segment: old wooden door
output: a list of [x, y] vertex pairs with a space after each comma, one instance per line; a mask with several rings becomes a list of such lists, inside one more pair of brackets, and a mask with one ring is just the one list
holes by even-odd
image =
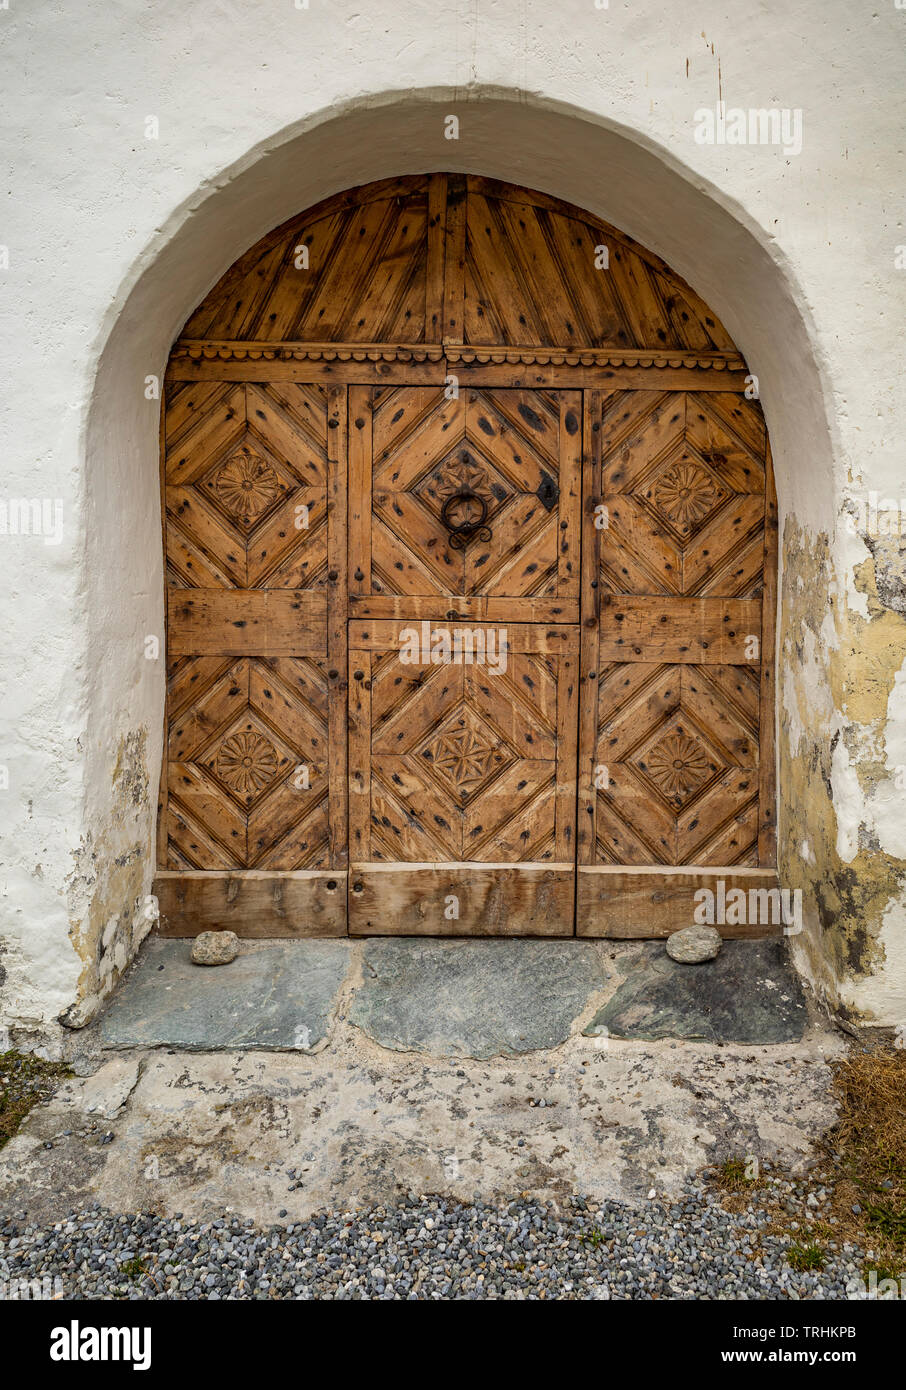
[[218, 926], [257, 936], [353, 933], [662, 935], [690, 921], [695, 890], [718, 878], [726, 889], [775, 884], [773, 626], [776, 597], [776, 509], [765, 426], [745, 363], [718, 317], [668, 265], [613, 226], [544, 194], [474, 176], [440, 173], [383, 180], [336, 194], [270, 231], [229, 268], [191, 315], [169, 357], [163, 410], [168, 692], [157, 878], [162, 930], [179, 936]]
[[470, 387], [453, 397], [438, 387], [357, 388], [350, 391], [349, 656], [350, 716], [350, 931], [354, 933], [501, 934], [572, 935], [574, 919], [582, 393]]

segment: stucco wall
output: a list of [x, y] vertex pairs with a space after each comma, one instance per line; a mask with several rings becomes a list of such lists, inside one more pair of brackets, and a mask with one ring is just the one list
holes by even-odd
[[[707, 0], [695, 6], [595, 0], [399, 1], [364, 7], [340, 0], [178, 3], [16, 0], [0, 14], [8, 175], [0, 242], [10, 247], [2, 284], [4, 495], [63, 500], [63, 539], [0, 534], [4, 573], [0, 764], [9, 768], [9, 789], [0, 790], [0, 1020], [40, 1033], [65, 1009], [74, 1024], [89, 1017], [145, 930], [162, 728], [163, 660], [146, 657], [146, 637], [163, 637], [157, 453], [158, 401], [146, 398], [146, 377], [162, 374], [170, 342], [189, 311], [238, 253], [270, 227], [326, 194], [371, 178], [447, 167], [522, 182], [588, 207], [661, 254], [714, 306], [758, 375], [773, 446], [784, 543], [779, 658], [782, 881], [804, 889], [805, 933], [794, 942], [802, 964], [833, 999], [894, 1024], [906, 1016], [906, 777], [906, 607], [902, 543], [848, 530], [848, 500], [906, 496], [906, 406], [897, 388], [906, 270], [896, 270], [904, 173], [900, 107], [906, 68], [906, 10], [836, 0], [811, 6]], [[696, 143], [696, 111], [727, 106], [802, 110], [802, 148]], [[446, 114], [460, 116], [460, 140], [444, 139]]]

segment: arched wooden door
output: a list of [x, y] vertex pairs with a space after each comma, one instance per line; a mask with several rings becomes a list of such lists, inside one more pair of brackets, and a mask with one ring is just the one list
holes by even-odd
[[691, 920], [693, 891], [719, 877], [726, 887], [774, 884], [773, 634], [776, 515], [765, 426], [740, 357], [710, 310], [659, 260], [604, 223], [542, 195], [473, 177], [431, 175], [390, 181], [341, 194], [273, 232], [230, 269], [191, 318], [171, 354], [165, 394], [163, 479], [167, 567], [169, 688], [157, 883], [165, 931], [186, 935], [216, 924], [259, 936], [345, 933], [661, 935]]

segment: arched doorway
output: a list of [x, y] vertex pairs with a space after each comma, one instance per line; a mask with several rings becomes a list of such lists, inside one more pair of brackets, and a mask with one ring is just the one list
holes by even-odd
[[692, 892], [705, 881], [772, 887], [775, 877], [773, 630], [776, 595], [776, 508], [766, 430], [738, 351], [708, 306], [658, 258], [589, 214], [542, 194], [474, 176], [435, 174], [387, 180], [339, 194], [271, 232], [228, 271], [190, 318], [169, 356], [163, 421], [168, 670], [167, 748], [162, 782], [157, 889], [165, 931], [184, 935], [215, 924], [258, 935], [358, 933], [660, 935], [691, 920]]

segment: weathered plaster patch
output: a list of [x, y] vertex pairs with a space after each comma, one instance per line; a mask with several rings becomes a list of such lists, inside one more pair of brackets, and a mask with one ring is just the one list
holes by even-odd
[[841, 990], [842, 999], [851, 1012], [882, 1018], [897, 1029], [898, 1039], [903, 1040], [906, 1021], [906, 903], [902, 898], [889, 901], [883, 912], [879, 935], [879, 944], [885, 958], [885, 971], [883, 977], [871, 976], [861, 980], [843, 983]]
[[874, 583], [879, 601], [886, 608], [906, 618], [906, 540], [900, 537], [873, 538], [865, 540], [874, 558]]
[[861, 804], [859, 781], [855, 766], [850, 759], [849, 752], [844, 741], [839, 738], [835, 744], [832, 756], [831, 778], [833, 803], [837, 808], [837, 836], [836, 847], [838, 856], [847, 863], [851, 863], [858, 851], [859, 823], [858, 809]]
[[147, 767], [147, 732], [142, 728], [121, 738], [112, 774], [112, 809], [109, 826], [96, 837], [90, 835], [74, 855], [75, 865], [69, 881], [71, 929], [69, 934], [82, 965], [75, 1000], [59, 1019], [69, 1029], [85, 1026], [115, 985], [153, 924], [153, 906], [145, 898], [145, 872], [154, 820]]
[[[884, 549], [882, 584], [878, 583], [877, 558], [869, 541], [848, 585], [837, 584], [826, 534], [810, 535], [790, 516], [784, 534], [785, 574], [781, 640], [782, 686], [780, 742], [780, 873], [785, 886], [803, 889], [803, 932], [793, 941], [797, 959], [832, 1005], [864, 1008], [882, 1022], [893, 1021], [898, 987], [888, 954], [895, 933], [889, 924], [903, 915], [900, 903], [906, 884], [906, 858], [883, 847], [884, 817], [876, 813], [897, 792], [884, 738], [890, 700], [898, 694], [906, 644], [906, 615], [886, 602], [900, 593], [888, 549]], [[870, 980], [883, 968], [884, 987], [856, 989], [856, 982]], [[827, 737], [820, 741], [806, 731], [824, 728]], [[808, 854], [794, 848], [808, 844]]]

